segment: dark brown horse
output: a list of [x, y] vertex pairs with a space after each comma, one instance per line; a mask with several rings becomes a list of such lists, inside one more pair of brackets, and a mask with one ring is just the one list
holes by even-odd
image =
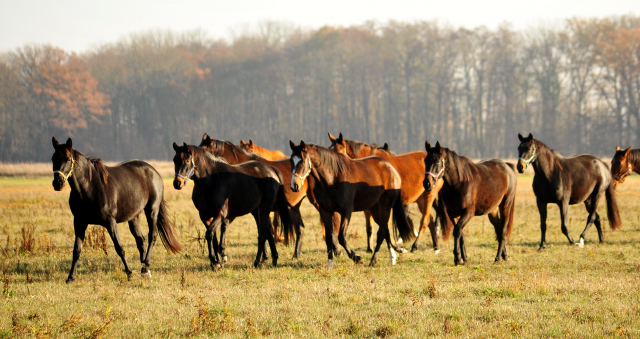
[[208, 244], [209, 256], [212, 268], [216, 269], [220, 267], [222, 262], [222, 256], [216, 236], [217, 229], [228, 219], [230, 223], [237, 217], [251, 213], [256, 221], [258, 228], [258, 250], [254, 266], [259, 266], [267, 240], [270, 247], [273, 266], [277, 265], [278, 255], [273, 235], [269, 214], [275, 203], [278, 207], [282, 221], [287, 227], [291, 228], [284, 188], [276, 171], [271, 167], [260, 162], [254, 161], [245, 162], [239, 165], [230, 165], [224, 159], [216, 157], [202, 148], [185, 144], [181, 147], [174, 143], [173, 147], [176, 153], [173, 159], [176, 174], [173, 185], [178, 190], [185, 186], [188, 180], [192, 179], [194, 183], [192, 199], [206, 228], [205, 238]]
[[[439, 141], [433, 148], [427, 140], [424, 144], [428, 154], [425, 160], [425, 166], [427, 170], [424, 180], [424, 186], [427, 191], [431, 189], [438, 180], [442, 179], [443, 183], [439, 195], [439, 210], [443, 234], [443, 240], [447, 240], [453, 227], [454, 242], [454, 263], [458, 265], [467, 263], [467, 258], [463, 229], [472, 217], [487, 214], [495, 230], [498, 243], [498, 249], [495, 261], [507, 260], [506, 242], [510, 235], [513, 224], [517, 178], [514, 165], [495, 159], [474, 163], [466, 157], [459, 156], [454, 152], [440, 146]], [[459, 218], [453, 226], [452, 220]]]
[[280, 160], [285, 159], [289, 158], [279, 150], [274, 150], [274, 151], [263, 148], [255, 144], [251, 138], [246, 144], [242, 138], [240, 142], [240, 147], [247, 152], [257, 154], [266, 159], [272, 161]]
[[[70, 137], [65, 144], [60, 144], [54, 136], [52, 142], [55, 151], [52, 157], [54, 175], [53, 186], [56, 191], [60, 191], [68, 181], [71, 188], [69, 203], [74, 219], [75, 241], [71, 269], [67, 280], [68, 284], [75, 279], [77, 262], [80, 256], [88, 224], [97, 224], [106, 228], [124, 265], [124, 271], [130, 279], [132, 272], [125, 258], [125, 251], [121, 244], [117, 223], [128, 222], [130, 230], [134, 236], [142, 265], [141, 273], [144, 278], [150, 276], [149, 268], [151, 251], [155, 242], [158, 229], [165, 248], [174, 254], [182, 249], [173, 232], [172, 225], [168, 217], [167, 204], [163, 197], [164, 185], [161, 177], [151, 165], [141, 161], [129, 161], [113, 167], [104, 166], [100, 159], [88, 158], [72, 147], [72, 141]], [[149, 226], [148, 244], [145, 252], [144, 236], [140, 227], [140, 217], [144, 212]]]
[[[230, 142], [213, 139], [206, 133], [202, 137], [200, 146], [214, 155], [225, 159], [229, 164], [234, 165], [240, 164], [249, 161], [258, 161], [277, 169], [282, 174], [283, 178], [289, 178], [291, 174], [291, 169], [289, 159], [274, 161], [269, 161], [256, 154], [247, 152]], [[308, 183], [306, 180], [298, 192], [293, 192], [288, 184], [284, 184], [284, 189], [285, 195], [290, 206], [289, 211], [296, 234], [296, 242], [294, 254], [294, 259], [300, 258], [302, 241], [304, 230], [304, 225], [301, 214], [300, 209], [303, 200], [308, 194]], [[225, 238], [224, 234], [226, 229], [227, 223], [222, 225], [220, 244], [222, 253], [224, 253], [225, 243]], [[315, 203], [311, 194], [309, 196], [310, 202]], [[274, 218], [274, 229], [277, 225], [277, 218]]]
[[557, 204], [560, 210], [561, 220], [561, 229], [571, 245], [574, 241], [568, 232], [569, 219], [568, 214], [568, 206], [583, 202], [589, 214], [586, 226], [580, 237], [579, 241], [576, 245], [583, 246], [586, 233], [592, 224], [596, 225], [600, 243], [604, 240], [599, 216], [596, 211], [600, 198], [604, 192], [607, 202], [607, 212], [611, 229], [615, 230], [621, 228], [621, 223], [613, 181], [609, 170], [603, 161], [591, 155], [580, 155], [568, 158], [564, 158], [549, 148], [542, 142], [533, 138], [532, 134], [525, 138], [521, 134], [517, 134], [521, 142], [518, 148], [519, 155], [518, 170], [521, 174], [530, 164], [533, 168], [535, 173], [532, 186], [535, 194], [540, 215], [541, 241], [539, 251], [547, 246], [545, 238], [546, 230], [547, 204], [552, 203]]
[[[381, 149], [363, 142], [344, 139], [341, 132], [337, 138], [329, 133], [329, 138], [331, 142], [331, 149], [347, 155], [353, 159], [357, 159], [372, 156], [378, 156], [388, 161], [393, 165], [400, 175], [402, 180], [402, 188], [401, 193], [402, 201], [406, 214], [408, 211], [408, 205], [415, 202], [418, 206], [419, 210], [422, 215], [420, 223], [420, 229], [411, 250], [413, 252], [417, 250], [422, 237], [428, 227], [431, 234], [433, 245], [433, 250], [438, 254], [440, 249], [438, 243], [437, 232], [434, 221], [431, 215], [431, 208], [435, 199], [436, 199], [441, 181], [436, 184], [438, 186], [428, 192], [424, 190], [423, 183], [425, 170], [424, 165], [424, 159], [428, 153], [420, 151], [411, 152], [400, 155], [396, 155], [391, 153], [386, 142]], [[372, 230], [369, 212], [365, 210], [368, 252], [371, 251], [372, 235]], [[413, 230], [413, 223], [410, 218], [407, 218], [409, 222]]]
[[[297, 146], [290, 140], [291, 154], [291, 187], [293, 191], [299, 191], [307, 177], [313, 177], [315, 184], [313, 188], [313, 194], [318, 204], [321, 217], [325, 228], [328, 257], [328, 268], [332, 268], [335, 242], [333, 240], [337, 235], [339, 242], [352, 260], [356, 263], [362, 263], [363, 259], [348, 246], [346, 239], [347, 230], [352, 212], [369, 210], [379, 227], [376, 247], [370, 263], [371, 267], [376, 264], [379, 248], [385, 239], [389, 247], [391, 264], [395, 264], [396, 256], [394, 249], [399, 250], [391, 241], [388, 225], [392, 207], [394, 219], [397, 223], [399, 232], [403, 239], [411, 240], [415, 237], [411, 228], [407, 221], [402, 202], [400, 189], [402, 184], [400, 176], [393, 166], [386, 160], [376, 157], [369, 157], [355, 160], [326, 148], [302, 142]], [[335, 212], [341, 216], [340, 224], [334, 224], [332, 218]]]
[[613, 180], [615, 186], [624, 182], [627, 176], [634, 172], [639, 173], [640, 169], [640, 149], [636, 149], [632, 150], [630, 147], [622, 151], [618, 145], [616, 148], [616, 152], [611, 162], [611, 172]]

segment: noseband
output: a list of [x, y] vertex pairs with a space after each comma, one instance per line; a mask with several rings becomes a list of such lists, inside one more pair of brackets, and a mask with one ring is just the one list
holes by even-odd
[[58, 173], [67, 181], [70, 176], [71, 176], [74, 169], [74, 167], [75, 161], [73, 157], [71, 159], [72, 161], [71, 168], [67, 175], [63, 173], [64, 172], [57, 170], [59, 171], [54, 171], [54, 175], [56, 173]]
[[536, 148], [534, 148], [532, 154], [529, 158], [530, 159], [524, 159], [521, 157], [517, 160], [524, 162], [526, 165], [525, 169], [534, 161], [537, 154], [536, 154], [538, 149]]
[[429, 171], [426, 172], [426, 175], [429, 176], [433, 177], [436, 182], [441, 178], [443, 177], [445, 169], [444, 160], [445, 159], [441, 159], [443, 168], [436, 174], [433, 173]]
[[301, 176], [297, 173], [294, 173], [294, 176], [298, 177], [303, 183], [310, 173], [311, 173], [312, 169], [312, 164], [309, 156], [308, 158], [308, 169], [306, 173], [305, 174]]
[[196, 166], [194, 162], [193, 157], [191, 157], [190, 161], [192, 165], [192, 167], [186, 176], [181, 175], [180, 173], [175, 173], [176, 177], [180, 177], [180, 178], [184, 179], [185, 184], [184, 185], [186, 186], [189, 179], [194, 173]]
[[614, 176], [613, 179], [617, 181], [622, 182], [622, 180], [623, 180], [632, 173], [632, 167], [630, 163], [628, 163], [628, 168], [627, 172], [624, 173], [620, 175]]

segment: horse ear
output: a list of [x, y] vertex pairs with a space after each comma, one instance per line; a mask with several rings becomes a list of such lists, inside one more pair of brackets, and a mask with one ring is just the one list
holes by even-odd
[[625, 156], [626, 158], [629, 154], [631, 150], [631, 147], [630, 147], [626, 149], [625, 152]]
[[532, 133], [530, 133], [527, 138], [528, 140], [532, 140], [533, 138]]
[[428, 140], [425, 140], [425, 147], [426, 151], [429, 151], [431, 149], [431, 145]]
[[174, 141], [173, 143], [173, 147], [174, 151], [178, 152], [179, 151], [179, 147]]
[[211, 139], [210, 138], [206, 132], [205, 132], [202, 138], [202, 141], [206, 141]]
[[254, 143], [252, 139], [250, 137], [249, 141], [249, 145], [253, 145]]
[[340, 131], [339, 135], [338, 140], [341, 144], [344, 139], [342, 134]]
[[520, 134], [522, 133], [518, 133], [518, 137], [521, 142], [523, 142], [525, 138]]
[[183, 144], [182, 148], [186, 151], [188, 151], [188, 147], [186, 143], [187, 142], [183, 142]]
[[383, 144], [383, 149], [386, 151], [390, 150], [389, 149], [389, 147], [387, 143], [385, 142], [384, 146]]
[[246, 144], [242, 138], [240, 141], [240, 145], [243, 146]]
[[68, 138], [66, 142], [66, 146], [69, 148], [72, 148], [72, 139], [70, 138]]
[[300, 142], [300, 146], [302, 149], [302, 151], [306, 151], [307, 149], [305, 142], [302, 139]]
[[616, 147], [616, 152], [619, 151], [621, 150], [619, 149], [621, 149], [619, 145], [617, 146]]
[[440, 143], [439, 142], [438, 140], [435, 146], [437, 152], [438, 151], [439, 151], [441, 147]]
[[294, 150], [295, 146], [296, 147], [295, 143], [291, 140], [290, 139], [289, 143], [291, 150]]
[[335, 142], [336, 142], [336, 138], [329, 132], [328, 131], [328, 136], [330, 140], [332, 143]]
[[52, 144], [54, 148], [58, 147], [59, 145], [59, 143], [55, 136], [52, 139]]

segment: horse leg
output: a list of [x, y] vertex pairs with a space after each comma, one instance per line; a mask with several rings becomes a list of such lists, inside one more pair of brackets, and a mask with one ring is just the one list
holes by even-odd
[[374, 267], [377, 262], [377, 256], [382, 243], [386, 238], [390, 239], [390, 235], [388, 231], [388, 227], [384, 228], [380, 226], [378, 229], [376, 243], [375, 249], [369, 265], [370, 267]]
[[[462, 231], [464, 227], [468, 222], [474, 214], [471, 209], [467, 208], [454, 227], [453, 233], [454, 239], [454, 252], [453, 250], [454, 258], [454, 265], [464, 265], [466, 262], [466, 250], [464, 247], [464, 241], [462, 235]], [[462, 258], [460, 257], [462, 253]]]
[[265, 242], [265, 246], [267, 241], [270, 248], [272, 260], [272, 265], [277, 268], [278, 255], [273, 230], [273, 226], [271, 225], [271, 221], [269, 216], [269, 212], [270, 208], [265, 207], [263, 208], [259, 208], [260, 212], [260, 229], [264, 234]]
[[333, 232], [331, 233], [332, 237], [333, 247], [335, 257], [336, 256], [341, 256], [342, 254], [338, 246], [338, 241], [337, 237], [339, 233], [340, 229], [341, 221], [341, 216], [338, 212], [334, 212], [332, 216], [332, 222]]
[[125, 255], [125, 251], [121, 244], [121, 240], [119, 234], [118, 228], [115, 219], [111, 218], [107, 227], [108, 232], [113, 241], [116, 252], [121, 259], [124, 265], [124, 271], [127, 275], [128, 279], [131, 280], [132, 272], [127, 262]]
[[366, 225], [367, 241], [367, 253], [372, 253], [372, 231], [371, 216], [371, 212], [365, 209], [364, 213]]
[[361, 257], [356, 255], [355, 251], [350, 248], [346, 240], [346, 236], [351, 215], [351, 211], [347, 211], [346, 213], [341, 214], [340, 227], [338, 237], [339, 242], [345, 250], [350, 259], [351, 259], [357, 264], [362, 264], [363, 260]]
[[327, 269], [331, 269], [333, 267], [334, 259], [335, 245], [333, 239], [336, 236], [333, 234], [335, 230], [332, 223], [333, 213], [325, 210], [321, 208], [319, 209], [322, 222], [324, 226], [325, 236], [325, 242], [327, 247], [328, 261], [327, 265]]
[[221, 269], [219, 254], [218, 250], [219, 248], [218, 242], [215, 233], [218, 227], [220, 227], [224, 222], [225, 218], [220, 211], [217, 216], [212, 218], [204, 219], [201, 214], [201, 218], [207, 229], [205, 233], [205, 238], [207, 242], [207, 248], [208, 248], [210, 264], [213, 270]]
[[221, 224], [220, 229], [220, 240], [218, 245], [219, 253], [221, 258], [221, 262], [224, 263], [228, 261], [228, 257], [225, 252], [226, 244], [226, 236], [227, 230], [231, 222], [229, 219], [225, 218]]
[[504, 231], [504, 223], [501, 219], [498, 209], [489, 213], [488, 216], [489, 219], [494, 228], [498, 242], [498, 250], [494, 262], [498, 262], [502, 260], [502, 259], [507, 256], [503, 254], [505, 237]]
[[563, 201], [560, 205], [559, 203], [561, 218], [561, 229], [563, 233], [567, 238], [568, 242], [569, 240], [570, 245], [574, 245], [574, 241], [572, 237], [569, 235], [568, 229], [569, 219], [568, 212], [569, 204], [568, 206], [568, 201]]
[[129, 228], [136, 242], [136, 245], [140, 255], [140, 261], [142, 265], [141, 272], [142, 277], [151, 277], [148, 269], [148, 264], [149, 263], [145, 262], [146, 253], [144, 245], [144, 240], [145, 242], [144, 236], [140, 228], [140, 215], [136, 215], [132, 220], [128, 221]]
[[419, 210], [422, 215], [420, 223], [420, 228], [414, 244], [412, 245], [411, 252], [417, 251], [419, 247], [419, 243], [425, 232], [428, 226], [431, 236], [433, 245], [433, 249], [436, 254], [440, 252], [437, 236], [437, 232], [434, 220], [431, 214], [431, 206], [434, 199], [430, 199], [429, 195], [423, 193], [416, 202], [418, 206]]
[[76, 276], [76, 272], [77, 262], [79, 259], [82, 249], [83, 242], [85, 238], [85, 235], [88, 224], [79, 221], [78, 218], [74, 218], [74, 226], [75, 240], [73, 252], [72, 263], [68, 278], [65, 283], [70, 283], [74, 281]]
[[546, 230], [547, 208], [547, 204], [548, 203], [537, 200], [537, 207], [539, 211], [540, 219], [541, 239], [540, 246], [538, 250], [539, 251], [543, 250], [546, 246], [546, 239], [545, 241], [546, 234]]
[[600, 218], [598, 213], [595, 213], [595, 216], [594, 223], [596, 227], [598, 234], [599, 238], [599, 242], [602, 243], [604, 240], [604, 231], [601, 225], [601, 223]]
[[273, 230], [273, 234], [276, 241], [281, 242], [285, 239], [284, 238], [278, 231], [278, 228], [280, 224], [279, 212], [275, 211], [273, 213], [273, 219], [272, 224]]
[[[585, 228], [581, 234], [579, 240], [576, 244], [577, 246], [582, 247], [584, 246], [584, 241], [587, 232], [591, 225], [595, 222], [597, 213], [596, 214], [597, 203], [601, 195], [600, 193], [594, 197], [591, 197], [585, 200], [584, 203], [587, 210], [588, 214], [587, 222]], [[597, 226], [600, 242], [602, 242], [601, 227]]]
[[302, 219], [300, 209], [299, 211], [300, 203], [289, 210], [291, 218], [294, 223], [294, 227], [296, 234], [296, 241], [293, 259], [299, 259], [301, 251], [302, 239], [304, 231], [304, 224]]

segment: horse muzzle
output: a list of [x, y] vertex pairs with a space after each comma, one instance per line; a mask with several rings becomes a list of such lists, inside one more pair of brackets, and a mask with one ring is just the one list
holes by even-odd
[[185, 182], [184, 179], [177, 177], [175, 177], [173, 183], [173, 185], [176, 190], [180, 190], [185, 186]]
[[517, 169], [519, 173], [524, 173], [525, 169], [526, 169], [526, 165], [523, 161], [519, 160], [517, 164]]
[[53, 181], [52, 180], [52, 185], [55, 191], [61, 191], [64, 187], [66, 183], [66, 180], [59, 175], [55, 175]]
[[434, 185], [432, 184], [428, 178], [425, 178], [423, 182], [423, 186], [425, 190], [425, 191], [430, 192], [432, 189]]

